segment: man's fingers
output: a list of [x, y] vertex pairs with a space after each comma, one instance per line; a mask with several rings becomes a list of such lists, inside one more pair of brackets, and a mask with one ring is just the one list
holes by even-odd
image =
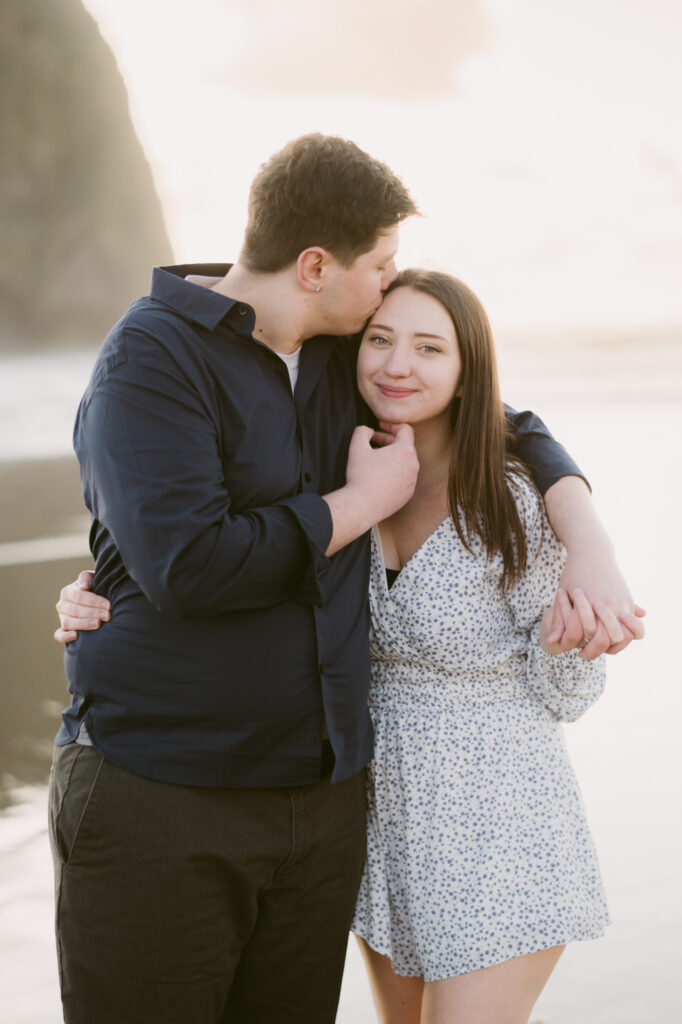
[[611, 644], [606, 651], [607, 654], [612, 655], [619, 653], [623, 650], [634, 640], [639, 640], [644, 638], [645, 634], [645, 626], [635, 609], [635, 614], [627, 613], [622, 613], [620, 617], [620, 623], [622, 628], [623, 636], [622, 640]]
[[70, 616], [60, 615], [60, 624], [62, 629], [69, 631], [89, 631], [98, 629], [102, 623], [102, 619], [84, 619], [79, 616], [75, 617]]
[[373, 431], [371, 427], [364, 425], [359, 425], [354, 429], [351, 441], [351, 443], [356, 442], [364, 442], [369, 443], [373, 435]]
[[409, 424], [402, 424], [397, 427], [395, 434], [396, 440], [412, 445], [414, 442], [414, 432], [412, 426]]
[[387, 421], [379, 421], [379, 426], [381, 431], [392, 434], [394, 436], [396, 435], [401, 425], [399, 424]]
[[60, 596], [60, 600], [57, 605], [58, 612], [61, 605], [73, 605], [91, 609], [101, 609], [107, 612], [110, 607], [110, 603], [107, 599], [93, 593], [89, 590], [83, 590], [79, 588], [77, 584], [73, 583], [62, 589]]
[[58, 642], [64, 644], [71, 642], [77, 638], [78, 634], [76, 631], [66, 630], [59, 628], [54, 633], [54, 639]]
[[618, 644], [624, 640], [624, 633], [621, 625], [613, 611], [606, 605], [601, 602], [597, 602], [594, 606], [594, 610], [608, 632], [610, 639], [610, 644]]
[[[632, 634], [631, 639], [639, 640], [644, 638], [646, 630], [644, 624], [641, 620], [642, 616], [638, 614], [638, 606], [635, 606], [635, 614], [625, 613], [621, 614], [620, 619], [621, 625]], [[639, 611], [644, 612], [640, 608]]]
[[[623, 612], [620, 617], [620, 639], [614, 641], [604, 621], [600, 621], [598, 629], [594, 639], [583, 648], [580, 656], [586, 660], [591, 660], [603, 653], [614, 655], [620, 653], [634, 640], [642, 639], [645, 635], [645, 628], [638, 611], [642, 612], [639, 606], [635, 606], [635, 613]], [[599, 605], [594, 606], [599, 612]]]
[[387, 446], [394, 443], [396, 439], [395, 435], [379, 431], [374, 431], [371, 441], [372, 444], [381, 447]]
[[109, 621], [110, 617], [110, 613], [106, 605], [100, 605], [96, 606], [88, 604], [77, 603], [66, 600], [60, 600], [55, 607], [63, 624], [66, 617], [74, 620], [77, 622], [86, 622], [95, 618], [99, 621]]
[[91, 570], [82, 570], [79, 574], [76, 584], [80, 589], [88, 591], [92, 590], [94, 576], [94, 572]]
[[635, 603], [634, 608], [634, 613], [638, 618], [645, 617], [647, 613], [645, 609]]

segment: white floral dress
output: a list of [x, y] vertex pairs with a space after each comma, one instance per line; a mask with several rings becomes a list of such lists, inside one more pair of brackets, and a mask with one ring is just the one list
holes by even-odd
[[552, 601], [565, 556], [550, 528], [541, 501], [526, 482], [510, 478], [526, 530], [529, 552], [528, 569], [506, 597], [498, 588], [502, 559], [487, 560], [479, 543], [472, 544], [473, 556], [462, 545], [450, 518], [444, 521], [412, 556], [389, 590], [378, 531], [373, 534], [370, 590], [372, 673], [369, 702], [376, 734], [374, 759], [369, 771], [368, 854], [352, 928], [376, 950], [391, 959], [394, 972], [436, 981], [555, 945], [600, 936], [609, 920], [596, 855], [585, 817], [578, 786], [567, 755], [560, 722], [575, 720], [598, 698], [605, 683], [604, 657], [587, 663], [574, 652], [549, 656], [538, 647], [539, 618]]

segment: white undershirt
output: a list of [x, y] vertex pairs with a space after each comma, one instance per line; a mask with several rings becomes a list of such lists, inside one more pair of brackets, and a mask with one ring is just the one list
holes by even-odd
[[277, 352], [275, 353], [283, 360], [287, 367], [290, 379], [292, 391], [294, 391], [298, 375], [301, 349], [302, 345], [293, 352], [288, 354]]

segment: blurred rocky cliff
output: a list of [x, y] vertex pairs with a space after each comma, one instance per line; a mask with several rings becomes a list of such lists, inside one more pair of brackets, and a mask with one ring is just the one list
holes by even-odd
[[113, 56], [93, 20], [79, 0], [2, 0], [0, 7], [0, 351], [98, 342], [135, 296], [147, 292], [152, 265], [170, 261], [171, 249], [149, 166], [130, 120], [126, 90]]

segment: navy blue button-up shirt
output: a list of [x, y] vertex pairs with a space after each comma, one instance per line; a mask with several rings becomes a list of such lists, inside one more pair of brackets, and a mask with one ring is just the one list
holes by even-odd
[[[320, 337], [305, 341], [294, 395], [283, 360], [251, 336], [256, 316], [252, 308], [182, 279], [187, 272], [224, 276], [227, 265], [155, 269], [150, 296], [137, 300], [105, 339], [77, 416], [73, 442], [80, 462], [84, 500], [92, 515], [91, 546], [96, 565], [94, 588], [112, 601], [112, 621], [68, 644], [65, 657], [72, 703], [65, 712], [57, 743], [73, 741], [83, 720], [95, 747], [107, 758], [132, 772], [166, 781], [201, 786], [267, 786], [307, 784], [318, 780], [324, 719], [336, 757], [333, 781], [355, 774], [372, 756], [372, 730], [366, 704], [369, 675], [367, 592], [368, 536], [361, 537], [329, 559], [324, 554], [333, 532], [329, 508], [320, 496], [344, 485], [348, 443], [362, 410], [354, 385], [357, 344], [342, 338]], [[580, 472], [535, 416], [515, 413], [520, 457], [535, 466], [542, 491], [561, 476]]]

